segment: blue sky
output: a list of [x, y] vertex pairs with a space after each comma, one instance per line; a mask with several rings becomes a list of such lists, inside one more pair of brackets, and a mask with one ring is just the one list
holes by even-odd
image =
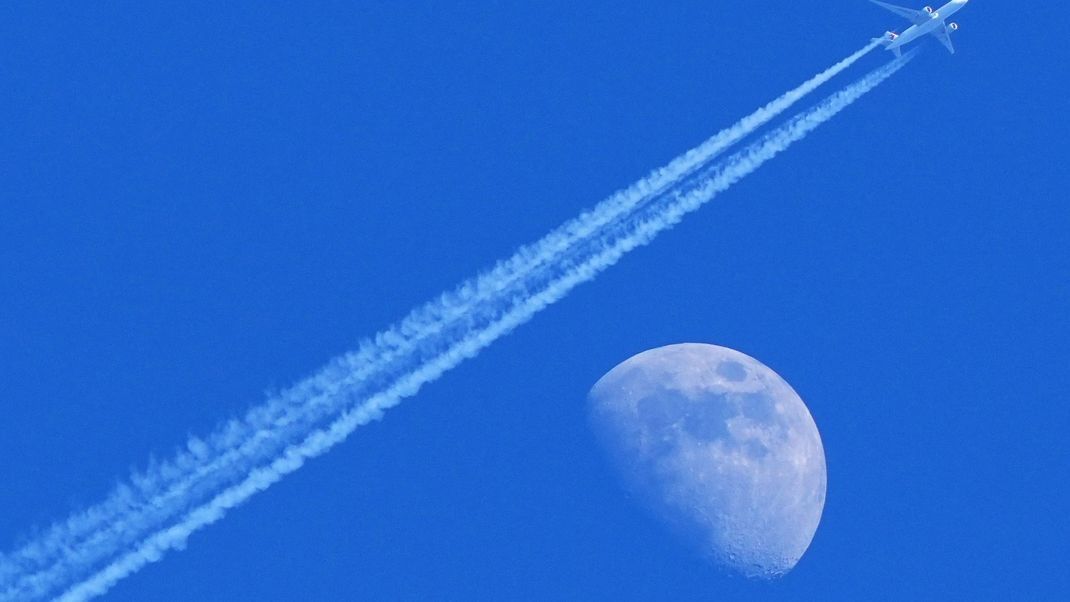
[[[1065, 5], [1018, 5], [976, 0], [959, 14], [955, 57], [933, 43], [904, 71], [680, 225], [352, 437], [190, 541], [190, 547], [124, 581], [109, 594], [115, 600], [587, 598], [1057, 598], [1067, 591], [1067, 528], [1068, 250]], [[5, 392], [0, 450], [0, 548], [104, 496], [120, 477], [300, 378], [441, 291], [465, 279], [900, 23], [869, 3], [588, 2], [552, 2], [516, 3], [322, 3], [294, 8], [206, 4], [171, 9], [135, 4], [0, 7], [3, 196], [0, 211], [0, 381]], [[792, 574], [771, 584], [731, 578], [704, 562], [625, 494], [587, 427], [583, 396], [604, 371], [645, 348], [686, 341], [715, 343], [741, 350], [777, 370], [805, 399], [823, 436], [829, 471], [828, 501], [813, 545]], [[877, 51], [823, 91], [830, 92], [888, 59]]]

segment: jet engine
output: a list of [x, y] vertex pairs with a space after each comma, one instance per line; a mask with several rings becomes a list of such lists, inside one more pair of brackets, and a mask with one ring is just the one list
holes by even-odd
[[935, 11], [933, 7], [929, 6], [925, 6], [924, 9], [925, 12], [931, 15], [933, 15]]
[[948, 29], [952, 31], [956, 31], [959, 29], [959, 25], [957, 23], [953, 22], [947, 25]]

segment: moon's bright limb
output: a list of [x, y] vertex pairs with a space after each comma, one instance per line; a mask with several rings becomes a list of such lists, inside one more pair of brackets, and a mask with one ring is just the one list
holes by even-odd
[[822, 443], [813, 419], [799, 395], [772, 370], [751, 357], [728, 348], [703, 344], [678, 344], [645, 351], [616, 366], [596, 383], [588, 395], [593, 425], [631, 489], [676, 526], [700, 538], [699, 543], [718, 563], [751, 577], [777, 577], [791, 570], [811, 543], [821, 517], [826, 493], [826, 467]]

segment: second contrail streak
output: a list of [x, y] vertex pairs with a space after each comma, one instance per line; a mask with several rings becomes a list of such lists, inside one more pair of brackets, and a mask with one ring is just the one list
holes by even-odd
[[594, 240], [566, 258], [536, 287], [518, 290], [516, 296], [503, 298], [493, 311], [494, 317], [461, 331], [438, 351], [379, 391], [365, 398], [338, 418], [307, 435], [301, 441], [285, 448], [276, 458], [248, 473], [243, 479], [191, 510], [175, 524], [157, 530], [105, 567], [69, 588], [60, 600], [84, 600], [107, 591], [113, 584], [149, 563], [159, 559], [169, 550], [183, 547], [190, 534], [221, 519], [226, 512], [299, 468], [309, 459], [324, 453], [359, 427], [373, 420], [408, 396], [523, 323], [544, 308], [564, 297], [569, 291], [616, 263], [625, 253], [648, 242], [711, 199], [817, 128], [903, 67], [911, 56], [893, 61], [844, 88], [814, 108], [801, 113], [748, 147], [719, 163], [697, 170], [684, 186], [666, 191], [650, 206], [625, 218], [605, 235]]

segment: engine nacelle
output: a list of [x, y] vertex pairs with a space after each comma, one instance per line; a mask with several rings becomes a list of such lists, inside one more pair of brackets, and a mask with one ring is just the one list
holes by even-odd
[[927, 13], [931, 15], [933, 15], [935, 12], [934, 8], [930, 6], [925, 6], [923, 10]]
[[953, 22], [947, 25], [948, 29], [951, 31], [956, 31], [960, 28], [958, 24]]

